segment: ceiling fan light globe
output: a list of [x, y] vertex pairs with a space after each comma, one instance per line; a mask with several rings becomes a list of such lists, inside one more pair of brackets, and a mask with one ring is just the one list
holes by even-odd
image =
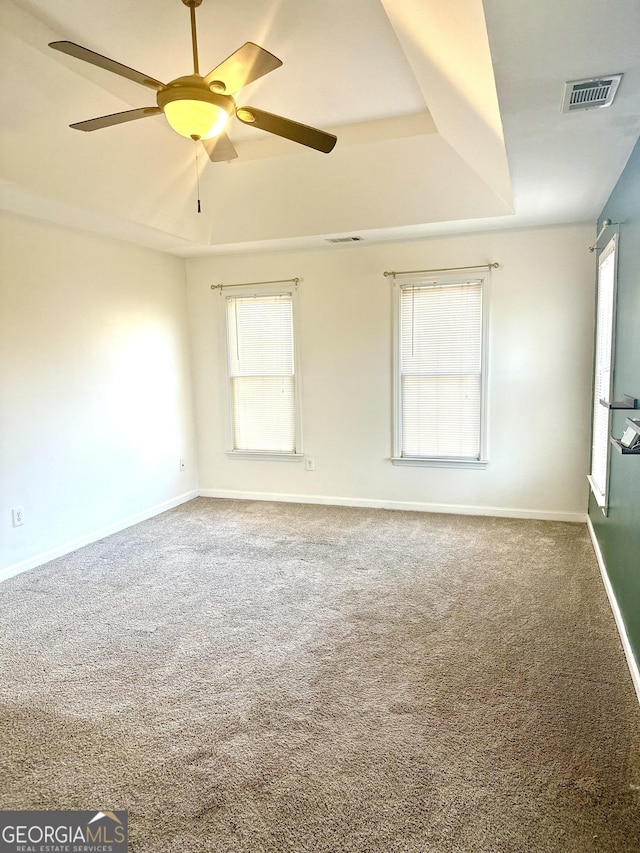
[[159, 92], [157, 98], [158, 104], [162, 109], [169, 124], [176, 132], [185, 137], [205, 140], [218, 136], [224, 129], [235, 107], [235, 103], [231, 97], [212, 92], [200, 84], [200, 78], [180, 78]]
[[219, 135], [224, 129], [229, 118], [228, 113], [220, 106], [202, 101], [188, 100], [176, 100], [165, 105], [164, 112], [169, 124], [177, 133], [188, 138], [209, 139]]

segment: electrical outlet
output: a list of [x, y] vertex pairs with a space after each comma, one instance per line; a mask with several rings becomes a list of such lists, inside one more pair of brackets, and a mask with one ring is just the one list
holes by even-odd
[[186, 463], [184, 458], [181, 458], [179, 462], [179, 470], [181, 471], [185, 471], [186, 467]]
[[13, 526], [16, 527], [20, 526], [24, 524], [24, 511], [23, 507], [16, 507], [12, 509], [12, 514]]
[[310, 471], [314, 471], [315, 469], [315, 461], [313, 457], [309, 456], [305, 457], [305, 470]]

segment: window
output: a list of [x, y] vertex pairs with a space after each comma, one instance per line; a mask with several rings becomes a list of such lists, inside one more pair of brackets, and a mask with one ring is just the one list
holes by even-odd
[[615, 297], [616, 263], [616, 235], [601, 252], [598, 263], [595, 360], [594, 367], [592, 442], [591, 472], [588, 478], [593, 493], [599, 506], [606, 512], [607, 506], [609, 451], [610, 411], [607, 407], [600, 404], [600, 399], [611, 400]]
[[294, 458], [300, 454], [300, 438], [295, 348], [294, 343], [294, 303], [295, 289], [273, 292], [258, 291], [250, 295], [234, 293], [226, 297], [226, 321], [230, 414], [230, 449], [233, 455], [267, 454], [279, 458]]
[[394, 464], [445, 465], [455, 467], [486, 466], [486, 432], [485, 423], [487, 314], [485, 307], [488, 275], [473, 278], [450, 276], [430, 280], [416, 275], [398, 275], [395, 282], [396, 314], [395, 320], [394, 433]]

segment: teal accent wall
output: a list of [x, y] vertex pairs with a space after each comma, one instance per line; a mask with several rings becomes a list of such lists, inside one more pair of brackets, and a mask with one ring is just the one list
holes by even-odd
[[[640, 664], [640, 456], [623, 456], [611, 447], [608, 516], [604, 516], [591, 495], [589, 514], [636, 660]], [[619, 238], [615, 354], [613, 381], [615, 400], [626, 394], [640, 399], [640, 139], [599, 218], [598, 231], [604, 219], [620, 222]], [[640, 418], [640, 412], [612, 411], [612, 433], [618, 437], [623, 433], [626, 416]], [[607, 235], [603, 235], [599, 244], [605, 246]]]

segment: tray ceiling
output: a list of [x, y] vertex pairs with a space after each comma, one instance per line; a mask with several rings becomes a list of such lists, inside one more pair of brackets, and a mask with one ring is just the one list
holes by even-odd
[[[203, 149], [169, 130], [163, 115], [86, 134], [67, 128], [71, 122], [154, 103], [154, 92], [47, 48], [49, 41], [66, 38], [164, 81], [192, 72], [189, 15], [180, 0], [56, 0], [3, 0], [0, 25], [2, 85], [0, 200], [3, 208], [187, 256], [324, 244], [326, 238], [357, 233], [368, 241], [466, 230], [595, 220], [640, 133], [640, 65], [636, 48], [640, 14], [636, 0], [611, 0], [603, 17], [589, 0], [529, 3], [511, 0], [327, 0], [205, 0], [197, 11], [200, 61], [203, 74], [247, 40], [255, 41], [282, 59], [284, 66], [243, 89], [238, 101], [336, 133], [339, 143], [330, 155], [321, 154], [233, 121], [229, 132], [240, 157], [229, 163], [210, 163]], [[566, 115], [560, 112], [565, 81], [587, 75], [624, 73], [614, 105], [604, 110]], [[196, 169], [203, 212], [197, 213]]]

